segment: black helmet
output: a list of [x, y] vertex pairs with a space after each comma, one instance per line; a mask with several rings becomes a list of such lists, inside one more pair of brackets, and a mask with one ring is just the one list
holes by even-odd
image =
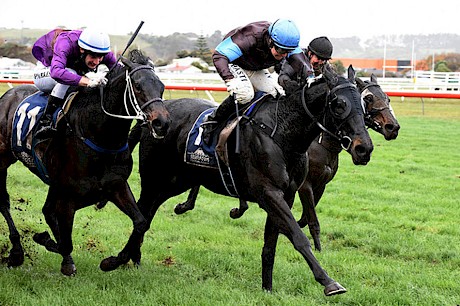
[[333, 47], [330, 41], [327, 37], [323, 36], [315, 38], [311, 41], [308, 47], [308, 50], [312, 52], [319, 57], [325, 59], [330, 59], [332, 55], [333, 49]]

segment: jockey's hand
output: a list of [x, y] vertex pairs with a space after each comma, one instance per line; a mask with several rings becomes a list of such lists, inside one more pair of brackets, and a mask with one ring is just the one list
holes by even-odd
[[88, 87], [92, 88], [100, 86], [104, 86], [107, 84], [108, 80], [104, 77], [99, 75], [96, 75], [91, 77], [86, 76], [89, 78]]
[[227, 81], [226, 82], [227, 91], [232, 95], [235, 97], [236, 102], [241, 103], [246, 103], [252, 100], [254, 93], [252, 89], [252, 85], [250, 86], [246, 86], [241, 80], [237, 78], [234, 78]]
[[279, 94], [281, 96], [286, 96], [284, 88], [280, 85], [276, 79], [277, 78], [272, 78], [273, 90], [268, 93], [271, 94], [275, 99], [278, 95]]
[[84, 75], [89, 79], [88, 85], [87, 86], [92, 88], [94, 87], [101, 86], [105, 86], [107, 83], [108, 82], [105, 76], [107, 72], [102, 71], [100, 72], [89, 72]]
[[109, 72], [109, 68], [104, 64], [99, 64], [97, 67], [96, 71], [97, 71], [96, 73], [104, 76]]
[[285, 92], [283, 87], [279, 84], [277, 83], [279, 82], [277, 82], [273, 84], [275, 89], [275, 92], [273, 92], [270, 94], [274, 97], [272, 98], [276, 98], [278, 94], [281, 96], [285, 96], [286, 94], [286, 92]]

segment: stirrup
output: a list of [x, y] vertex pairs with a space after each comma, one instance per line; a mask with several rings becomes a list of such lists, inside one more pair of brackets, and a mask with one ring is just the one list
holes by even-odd
[[210, 120], [212, 121], [204, 121], [199, 125], [202, 126], [206, 126], [214, 124], [216, 124], [219, 122], [215, 120]]
[[57, 131], [55, 128], [50, 125], [46, 125], [42, 127], [37, 131], [36, 132], [34, 137], [37, 139], [45, 139], [52, 138], [55, 134]]

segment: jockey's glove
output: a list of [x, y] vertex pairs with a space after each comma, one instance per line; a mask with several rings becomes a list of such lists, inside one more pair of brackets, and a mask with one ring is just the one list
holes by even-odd
[[238, 78], [234, 78], [227, 81], [226, 82], [227, 91], [232, 95], [235, 97], [235, 101], [243, 104], [248, 102], [251, 101], [254, 96], [254, 91], [252, 85], [249, 80], [247, 81], [242, 81], [242, 80]]

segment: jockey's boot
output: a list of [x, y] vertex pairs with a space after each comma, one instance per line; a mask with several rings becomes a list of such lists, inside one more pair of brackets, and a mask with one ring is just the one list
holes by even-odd
[[231, 95], [225, 99], [212, 113], [207, 116], [201, 125], [203, 129], [202, 136], [203, 142], [209, 145], [210, 144], [212, 131], [216, 128], [218, 124], [224, 120], [227, 120], [235, 111], [235, 101], [232, 95]]
[[41, 125], [40, 129], [35, 132], [35, 138], [41, 140], [47, 139], [53, 137], [56, 131], [53, 125], [53, 115], [56, 110], [63, 104], [64, 100], [51, 95], [50, 95], [44, 112], [40, 120], [40, 125]]

